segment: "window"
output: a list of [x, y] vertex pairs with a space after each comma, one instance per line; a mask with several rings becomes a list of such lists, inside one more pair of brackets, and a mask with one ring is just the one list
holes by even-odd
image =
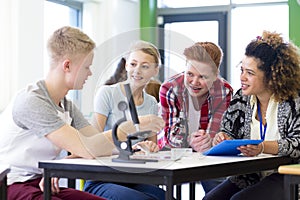
[[[216, 20], [209, 20], [207, 21], [197, 21], [181, 22], [177, 22], [165, 23], [164, 28], [165, 39], [164, 42], [164, 66], [163, 64], [164, 70], [164, 75], [163, 80], [167, 79], [172, 76], [183, 71], [184, 71], [186, 62], [185, 58], [182, 53], [184, 52], [181, 50], [187, 47], [193, 45], [194, 42], [201, 41], [211, 41], [218, 44], [219, 40], [219, 22]], [[191, 27], [193, 27], [193, 31], [191, 31]]]
[[230, 4], [230, 0], [193, 0], [184, 0], [186, 1], [178, 0], [158, 0], [158, 8], [163, 8], [167, 7], [172, 8], [192, 7], [208, 6], [223, 5], [228, 5]]
[[[235, 67], [243, 57], [246, 45], [257, 36], [262, 34], [263, 30], [274, 31], [281, 33], [288, 41], [289, 31], [289, 15], [288, 0], [241, 0], [221, 1], [215, 0], [211, 1], [197, 0], [188, 0], [184, 1], [178, 0], [158, 0], [158, 16], [171, 16], [174, 18], [178, 17], [179, 18], [186, 14], [193, 16], [201, 15], [204, 16], [218, 12], [224, 12], [228, 13], [226, 22], [227, 24], [222, 27], [226, 30], [219, 30], [219, 38], [223, 35], [220, 31], [225, 31], [228, 35], [225, 40], [224, 46], [220, 45], [223, 49], [226, 69], [226, 79], [231, 83], [232, 87], [236, 90], [240, 88], [240, 80], [239, 78], [240, 70]], [[216, 42], [212, 39], [218, 30], [214, 28], [213, 21], [211, 21], [211, 28], [203, 29], [201, 24], [197, 24], [191, 23], [194, 19], [188, 19], [185, 21], [179, 21], [182, 27], [178, 29], [177, 24], [170, 24], [167, 28], [175, 32], [185, 35], [193, 40], [202, 41], [210, 40]], [[185, 68], [177, 65], [184, 62], [179, 63], [176, 59], [172, 60], [174, 56], [166, 56], [165, 59], [166, 67], [164, 71], [165, 77], [174, 72], [173, 68], [183, 70], [181, 69]], [[174, 44], [167, 34], [164, 37], [166, 41], [170, 40], [170, 44]], [[207, 30], [203, 32], [210, 34], [207, 37], [201, 30]], [[199, 20], [205, 20], [204, 18]]]
[[281, 33], [286, 40], [288, 40], [289, 31], [289, 25], [287, 22], [289, 21], [288, 14], [288, 4], [273, 4], [275, 5], [253, 6], [245, 6], [237, 7], [232, 10], [232, 16], [231, 47], [231, 68], [230, 81], [235, 90], [240, 88], [240, 81], [239, 77], [240, 73], [240, 69], [237, 69], [236, 66], [243, 58], [246, 46], [251, 40], [262, 34], [263, 30], [274, 31]]
[[[44, 35], [45, 41], [44, 45], [46, 49], [47, 40], [52, 33], [57, 29], [63, 26], [67, 26], [67, 25], [75, 27], [81, 27], [82, 9], [82, 3], [67, 0], [63, 1], [57, 0], [46, 0], [44, 6]], [[72, 100], [80, 109], [81, 96], [79, 91], [71, 90], [68, 94], [68, 98], [72, 99]], [[48, 58], [47, 51], [45, 51], [44, 60], [44, 74], [46, 74], [48, 70], [49, 64]]]
[[[81, 25], [81, 15], [82, 5], [78, 3], [74, 5], [74, 3], [69, 5], [67, 3], [61, 4], [62, 1], [52, 1], [46, 0], [44, 6], [44, 28], [45, 48], [47, 40], [52, 33], [57, 29], [63, 26], [69, 25], [71, 26], [80, 27]], [[45, 70], [43, 71], [47, 72], [48, 66], [48, 58], [46, 54], [45, 57], [45, 62], [44, 67], [45, 65]]]
[[[43, 40], [45, 42], [50, 33], [56, 28], [63, 25], [81, 26], [81, 19], [82, 3], [77, 1], [63, 0], [22, 1], [15, 1], [6, 0], [1, 1], [0, 14], [0, 20], [2, 27], [0, 34], [0, 38], [5, 38], [0, 44], [0, 91], [1, 95], [0, 102], [0, 114], [5, 108], [9, 102], [19, 89], [23, 88], [30, 82], [34, 82], [36, 78], [42, 76], [48, 68], [42, 69], [40, 68], [36, 69], [36, 67], [42, 66], [45, 61], [43, 54], [44, 50]], [[44, 15], [44, 17], [39, 16]]]

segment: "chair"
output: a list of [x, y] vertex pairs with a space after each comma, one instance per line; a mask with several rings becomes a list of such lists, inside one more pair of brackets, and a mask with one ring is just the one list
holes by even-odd
[[0, 163], [0, 200], [6, 200], [7, 198], [7, 174], [9, 173], [10, 169], [8, 165], [5, 165]]
[[279, 173], [284, 175], [284, 191], [285, 199], [288, 200], [298, 200], [298, 193], [299, 193], [298, 189], [298, 185], [300, 182], [300, 164], [293, 164], [289, 165], [285, 165], [279, 166], [278, 171]]

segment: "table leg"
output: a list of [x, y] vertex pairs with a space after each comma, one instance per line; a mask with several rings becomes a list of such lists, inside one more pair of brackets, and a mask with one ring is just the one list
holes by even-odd
[[51, 200], [51, 181], [50, 172], [49, 174], [48, 170], [44, 169], [44, 200]]
[[76, 186], [76, 179], [68, 179], [68, 188], [74, 188], [75, 190]]
[[181, 195], [182, 197], [181, 193], [182, 195], [182, 189], [181, 185], [176, 185], [176, 198], [177, 200], [181, 200]]
[[196, 183], [195, 182], [191, 182], [189, 185], [189, 188], [190, 192], [189, 190], [190, 196], [190, 200], [195, 200], [195, 191]]
[[166, 188], [165, 197], [166, 200], [172, 200], [173, 198], [174, 188], [172, 187], [174, 187], [173, 183], [171, 179], [167, 177], [165, 181]]

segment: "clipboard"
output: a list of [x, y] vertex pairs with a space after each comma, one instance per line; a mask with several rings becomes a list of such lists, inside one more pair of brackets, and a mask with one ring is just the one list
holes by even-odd
[[237, 147], [247, 145], [257, 145], [262, 142], [263, 142], [263, 140], [259, 140], [243, 139], [234, 139], [232, 140], [226, 140], [211, 148], [205, 152], [204, 151], [203, 155], [218, 156], [223, 156], [225, 155], [230, 156], [237, 155], [241, 153], [237, 148]]

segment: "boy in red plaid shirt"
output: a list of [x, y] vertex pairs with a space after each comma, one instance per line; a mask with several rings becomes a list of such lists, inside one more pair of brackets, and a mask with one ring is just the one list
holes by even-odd
[[209, 149], [212, 145], [212, 139], [219, 130], [222, 117], [224, 112], [227, 108], [232, 97], [233, 90], [229, 83], [219, 76], [219, 67], [223, 57], [223, 53], [220, 47], [211, 42], [198, 42], [183, 51], [186, 58], [186, 70], [172, 77], [164, 82], [160, 89], [160, 99], [162, 116], [165, 122], [165, 127], [158, 136], [158, 144], [160, 148], [173, 148], [192, 147], [194, 151], [203, 152]]

